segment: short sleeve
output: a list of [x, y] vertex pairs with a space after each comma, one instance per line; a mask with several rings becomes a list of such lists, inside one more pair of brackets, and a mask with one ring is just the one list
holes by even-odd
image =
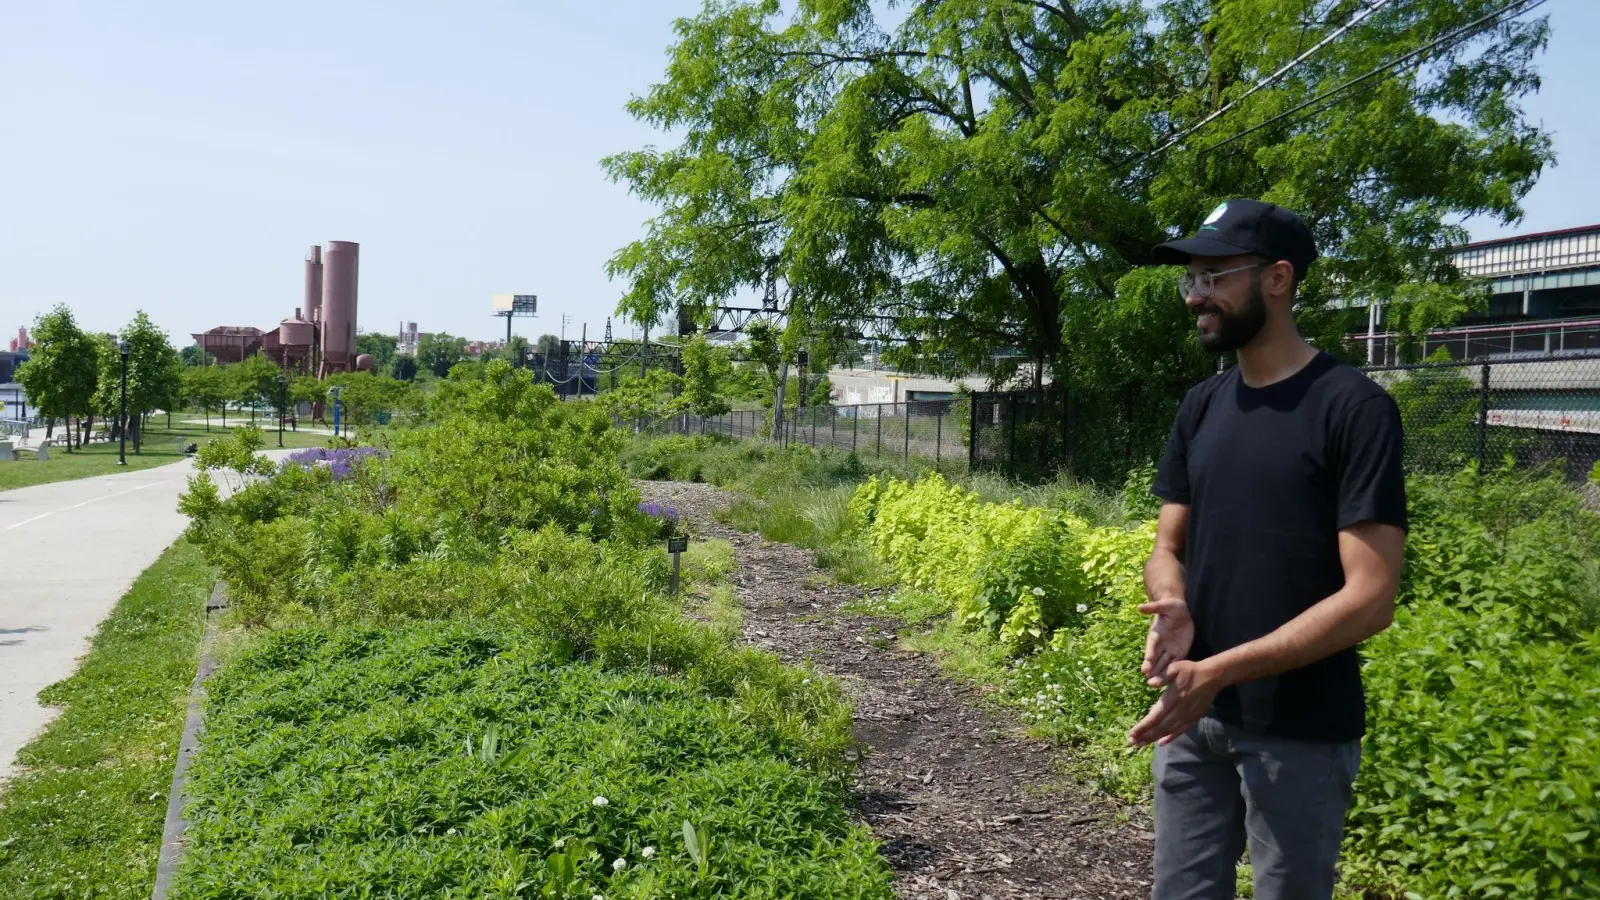
[[1163, 501], [1187, 505], [1191, 503], [1191, 492], [1188, 468], [1188, 446], [1189, 442], [1192, 399], [1192, 393], [1181, 405], [1172, 427], [1152, 485], [1152, 493]]
[[1337, 435], [1338, 526], [1340, 530], [1365, 522], [1388, 524], [1404, 529], [1408, 526], [1403, 459], [1403, 437], [1401, 420], [1397, 405], [1388, 394], [1362, 399], [1352, 407]]

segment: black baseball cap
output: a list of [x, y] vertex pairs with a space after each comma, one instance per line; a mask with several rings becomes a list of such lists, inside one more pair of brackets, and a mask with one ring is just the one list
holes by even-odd
[[1297, 280], [1303, 280], [1311, 263], [1317, 256], [1314, 238], [1304, 221], [1292, 211], [1276, 205], [1252, 199], [1232, 199], [1222, 203], [1209, 214], [1193, 237], [1160, 244], [1154, 248], [1152, 258], [1158, 264], [1186, 265], [1192, 257], [1218, 257], [1249, 254], [1262, 256], [1272, 261], [1287, 260], [1292, 264]]

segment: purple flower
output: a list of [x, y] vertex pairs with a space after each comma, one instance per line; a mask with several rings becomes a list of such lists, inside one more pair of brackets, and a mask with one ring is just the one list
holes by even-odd
[[353, 476], [357, 464], [367, 459], [380, 455], [379, 449], [368, 447], [335, 449], [313, 448], [301, 451], [291, 455], [284, 460], [280, 471], [293, 465], [308, 469], [320, 465], [326, 465], [335, 480], [345, 480]]
[[680, 521], [680, 514], [676, 509], [668, 505], [652, 502], [640, 503], [638, 509], [646, 515], [676, 524]]

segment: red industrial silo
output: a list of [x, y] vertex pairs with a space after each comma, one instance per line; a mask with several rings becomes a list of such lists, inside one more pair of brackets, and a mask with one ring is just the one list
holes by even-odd
[[319, 321], [319, 311], [322, 301], [323, 268], [322, 259], [322, 247], [313, 244], [308, 254], [305, 267], [304, 318], [313, 323]]
[[356, 330], [359, 248], [358, 243], [343, 241], [329, 241], [322, 263], [321, 352], [322, 357], [321, 374], [351, 370], [356, 353]]
[[374, 356], [370, 354], [360, 354], [355, 357], [355, 370], [360, 371], [375, 372], [376, 364]]

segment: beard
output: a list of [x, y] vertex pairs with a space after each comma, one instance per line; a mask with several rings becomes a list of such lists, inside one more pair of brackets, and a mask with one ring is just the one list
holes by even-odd
[[1214, 314], [1217, 318], [1217, 328], [1213, 333], [1198, 332], [1198, 340], [1203, 349], [1216, 353], [1237, 351], [1250, 343], [1265, 325], [1268, 314], [1259, 279], [1254, 277], [1245, 308], [1237, 312], [1228, 312], [1216, 306], [1208, 306], [1200, 310], [1198, 314]]

